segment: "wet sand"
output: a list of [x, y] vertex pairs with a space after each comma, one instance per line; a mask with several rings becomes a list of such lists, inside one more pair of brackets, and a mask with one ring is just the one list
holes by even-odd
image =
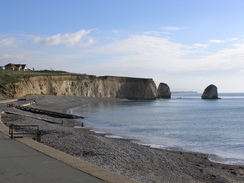
[[[2, 115], [2, 121], [7, 125], [12, 124], [38, 124], [43, 133], [42, 138], [42, 143], [69, 154], [75, 156], [79, 157], [84, 160], [142, 182], [170, 182], [174, 183], [181, 182], [219, 182], [223, 183], [228, 182], [244, 182], [244, 166], [230, 165], [226, 165], [212, 162], [208, 160], [208, 155], [204, 154], [178, 151], [173, 151], [161, 149], [155, 149], [134, 143], [129, 140], [115, 139], [108, 138], [103, 135], [96, 134], [85, 128], [72, 128], [76, 125], [81, 125], [80, 123], [70, 119], [56, 118], [44, 115], [31, 113], [13, 108], [7, 108], [5, 103], [0, 105], [1, 110], [16, 112], [20, 115], [6, 113]], [[64, 96], [60, 97], [54, 96], [29, 96], [26, 101], [12, 102], [16, 105], [37, 101], [31, 107], [59, 112], [66, 112], [71, 108], [89, 103], [111, 100], [120, 100], [118, 99], [111, 99], [91, 98]], [[36, 118], [42, 118], [47, 120], [56, 122], [61, 124], [52, 124]]]

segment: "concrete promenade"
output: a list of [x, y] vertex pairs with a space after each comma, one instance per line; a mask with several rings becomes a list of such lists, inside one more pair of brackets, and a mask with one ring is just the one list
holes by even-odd
[[0, 118], [0, 183], [43, 183], [47, 182], [58, 183], [101, 183], [105, 182], [114, 183], [134, 183], [138, 182], [128, 178], [92, 164], [75, 157], [49, 147], [30, 139], [25, 138], [17, 139], [13, 139], [9, 138], [8, 133], [8, 128], [4, 125]]
[[63, 183], [72, 182], [77, 183], [83, 182], [100, 183], [104, 182], [104, 181], [82, 172], [75, 169], [61, 162], [43, 154], [15, 140], [9, 138], [5, 138], [1, 132], [0, 135], [0, 182], [5, 183], [42, 183], [46, 182], [59, 183]]

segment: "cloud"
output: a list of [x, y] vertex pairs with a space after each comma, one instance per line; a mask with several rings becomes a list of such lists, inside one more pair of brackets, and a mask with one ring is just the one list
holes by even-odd
[[[48, 47], [33, 47], [33, 42], [30, 41], [34, 36], [18, 36], [15, 38], [7, 38], [0, 40], [1, 49], [0, 52], [0, 65], [4, 65], [9, 62], [26, 63], [30, 68], [41, 69], [47, 69], [52, 68], [56, 70], [66, 70], [70, 72], [83, 73], [99, 75], [110, 75], [154, 78], [157, 81], [170, 81], [172, 86], [183, 85], [187, 80], [189, 87], [193, 86], [193, 77], [196, 85], [198, 81], [196, 78], [202, 76], [204, 81], [208, 84], [207, 77], [212, 83], [212, 79], [218, 75], [219, 78], [223, 77], [227, 78], [228, 73], [220, 76], [219, 73], [234, 71], [241, 77], [244, 69], [244, 44], [232, 44], [235, 43], [243, 43], [236, 41], [230, 41], [230, 39], [223, 39], [227, 42], [221, 45], [212, 43], [207, 40], [206, 44], [197, 43], [189, 45], [171, 41], [171, 39], [166, 38], [161, 35], [159, 37], [160, 32], [154, 31], [146, 32], [147, 34], [132, 35], [126, 38], [106, 39], [104, 43], [100, 37], [98, 45], [94, 43], [94, 38], [90, 38], [89, 35], [92, 30], [83, 30], [78, 32], [66, 34], [59, 34], [44, 38], [39, 37], [35, 37], [35, 42], [39, 44], [48, 45], [65, 45], [70, 46], [89, 45], [93, 44], [93, 47], [72, 47], [72, 49], [67, 49], [64, 47], [57, 47], [54, 52]], [[219, 43], [224, 41], [217, 39], [211, 42]], [[15, 47], [11, 47], [17, 42], [18, 43]]]
[[216, 44], [220, 43], [224, 43], [226, 41], [222, 40], [209, 40], [210, 43], [216, 43]]
[[167, 26], [162, 28], [163, 30], [172, 31], [178, 31], [182, 29], [178, 27], [176, 27], [168, 26], [167, 28]]
[[168, 32], [154, 31], [147, 31], [142, 33], [146, 35], [157, 36], [161, 36], [163, 34], [168, 34], [168, 35], [173, 33]]
[[[134, 73], [142, 71], [151, 70], [150, 72], [154, 70], [163, 70], [161, 71], [170, 70], [177, 70], [181, 68], [184, 63], [183, 59], [181, 60], [180, 58], [188, 54], [189, 51], [188, 48], [181, 44], [172, 42], [165, 38], [158, 37], [146, 35], [134, 35], [126, 39], [120, 40], [88, 51], [86, 54], [91, 56], [94, 61], [95, 59], [97, 63], [92, 65], [93, 70], [99, 71], [99, 73], [103, 72], [108, 74], [113, 72], [122, 75], [129, 72]], [[89, 58], [86, 59], [89, 60]]]
[[86, 38], [86, 35], [90, 34], [92, 30], [80, 30], [80, 31], [73, 33], [62, 34], [58, 34], [45, 38], [36, 37], [34, 40], [35, 43], [40, 43], [47, 46], [57, 45], [61, 45], [74, 46], [88, 46], [94, 43], [96, 41], [92, 38]]
[[15, 46], [17, 41], [16, 40], [15, 38], [7, 38], [0, 40], [0, 47], [6, 47]]
[[229, 38], [226, 40], [231, 41], [238, 41], [240, 39], [236, 38]]
[[16, 54], [10, 53], [11, 54], [4, 53], [6, 54], [1, 54], [0, 57], [0, 65], [4, 65], [10, 62], [20, 62], [24, 60], [25, 56], [23, 55], [18, 54], [14, 53]]
[[143, 33], [147, 35], [152, 35], [159, 36], [163, 33], [159, 31], [147, 31]]
[[142, 76], [151, 75], [152, 78], [159, 73], [170, 73], [181, 74], [189, 72], [197, 73], [206, 72], [223, 72], [229, 70], [240, 70], [240, 68], [244, 68], [244, 44], [240, 44], [230, 45], [231, 48], [223, 48], [219, 51], [212, 52], [212, 48], [216, 45], [212, 45], [210, 50], [207, 44], [196, 43], [191, 46], [170, 41], [169, 39], [150, 35], [134, 35], [128, 38], [120, 40], [86, 51], [84, 60], [94, 60], [91, 63], [81, 64], [80, 68], [87, 70], [92, 71], [96, 74], [104, 74], [125, 75], [132, 76], [136, 74]]
[[118, 55], [122, 56], [122, 55], [126, 56], [137, 55], [149, 55], [153, 54], [160, 55], [164, 55], [164, 57], [172, 56], [173, 57], [179, 55], [184, 54], [181, 49], [182, 45], [177, 43], [170, 42], [167, 38], [163, 38], [154, 36], [144, 35], [134, 35], [126, 39], [116, 41], [116, 42], [111, 43], [98, 48], [97, 49], [98, 52], [103, 53], [114, 55]]
[[197, 67], [197, 64], [195, 65], [196, 69], [201, 70], [217, 70], [221, 71], [232, 70], [240, 70], [240, 68], [244, 68], [244, 59], [243, 61], [244, 55], [244, 44], [236, 44], [235, 43], [234, 48], [227, 48], [213, 54], [204, 56], [204, 57], [196, 61], [199, 63]]
[[[70, 49], [59, 47], [60, 51], [56, 53], [62, 53], [61, 57], [57, 54], [53, 53], [47, 48], [43, 48], [39, 51], [30, 48], [28, 51], [28, 43], [31, 47], [30, 37], [33, 38], [33, 36], [28, 36], [25, 41], [23, 36], [21, 39], [23, 48], [10, 47], [4, 48], [0, 53], [0, 61], [8, 61], [13, 60], [21, 62], [23, 60], [24, 62], [36, 60], [48, 61], [50, 66], [55, 60], [59, 61], [63, 60], [63, 63], [69, 63], [70, 67], [77, 64], [76, 67], [83, 68], [89, 68], [95, 72], [95, 70], [105, 74], [111, 72], [121, 74], [126, 73], [130, 70], [132, 74], [135, 67], [138, 73], [140, 69], [142, 72], [167, 72], [179, 72], [217, 70], [240, 69], [244, 68], [244, 44], [239, 44], [231, 45], [229, 49], [225, 48], [214, 52], [212, 50], [219, 45], [207, 43], [207, 44], [196, 43], [189, 46], [181, 43], [173, 42], [168, 39], [161, 36], [156, 36], [161, 32], [146, 32], [146, 35], [133, 35], [124, 39], [110, 40], [110, 43], [100, 43], [96, 45], [94, 43], [94, 39], [89, 37], [88, 36], [92, 30], [82, 30], [74, 33], [59, 34], [44, 38], [39, 37], [35, 37], [35, 42], [41, 44], [48, 45], [48, 46], [61, 44], [69, 46], [84, 45], [89, 45], [94, 44], [94, 47], [81, 47]], [[0, 46], [12, 45], [17, 42], [16, 38], [8, 38], [0, 40]], [[209, 41], [217, 43], [224, 42], [221, 40], [216, 40], [218, 39]], [[211, 44], [211, 51], [209, 47]]]
[[243, 69], [238, 72], [242, 74], [244, 73], [244, 69]]
[[119, 30], [115, 29], [113, 29], [112, 32], [114, 34], [118, 34], [119, 32]]
[[193, 48], [204, 48], [205, 49], [209, 47], [209, 45], [205, 44], [195, 43], [194, 45], [193, 43]]
[[0, 57], [0, 61], [6, 61], [10, 60], [14, 58], [13, 55], [6, 54], [2, 54]]

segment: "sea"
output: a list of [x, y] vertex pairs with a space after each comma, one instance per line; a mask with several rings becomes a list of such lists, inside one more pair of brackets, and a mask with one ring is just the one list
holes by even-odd
[[211, 161], [227, 164], [244, 165], [244, 93], [219, 93], [220, 100], [203, 100], [200, 93], [173, 93], [170, 99], [145, 100], [141, 101], [137, 100], [133, 101], [110, 101], [94, 103], [81, 106], [71, 109], [72, 113], [78, 115], [85, 116], [85, 120], [79, 121], [84, 123], [86, 128], [87, 127], [98, 133], [102, 133], [111, 138], [117, 138], [130, 139], [134, 142], [156, 148], [204, 153], [208, 154]]

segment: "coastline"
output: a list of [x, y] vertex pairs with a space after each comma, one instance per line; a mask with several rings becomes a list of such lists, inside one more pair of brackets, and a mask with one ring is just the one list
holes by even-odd
[[[43, 130], [42, 142], [47, 145], [74, 156], [80, 157], [81, 159], [142, 182], [244, 182], [244, 166], [221, 164], [209, 161], [207, 154], [195, 153], [151, 148], [146, 146], [131, 142], [130, 140], [108, 138], [103, 134], [97, 134], [85, 128], [72, 128], [79, 122], [69, 119], [54, 118], [44, 115], [35, 114], [23, 111], [13, 108], [7, 108], [2, 105], [2, 110], [7, 110], [16, 111], [22, 114], [26, 114], [34, 116], [41, 116], [50, 120], [63, 122], [65, 126], [50, 124], [41, 120], [28, 117], [11, 114], [3, 114], [2, 121], [9, 126], [10, 123], [27, 124], [38, 124], [41, 130]], [[70, 96], [33, 96], [27, 98], [27, 101], [18, 101], [13, 103], [19, 104], [31, 102], [35, 100], [36, 102], [32, 107], [65, 113], [71, 108], [86, 104], [100, 101], [115, 100], [121, 99], [101, 98], [89, 98]]]

